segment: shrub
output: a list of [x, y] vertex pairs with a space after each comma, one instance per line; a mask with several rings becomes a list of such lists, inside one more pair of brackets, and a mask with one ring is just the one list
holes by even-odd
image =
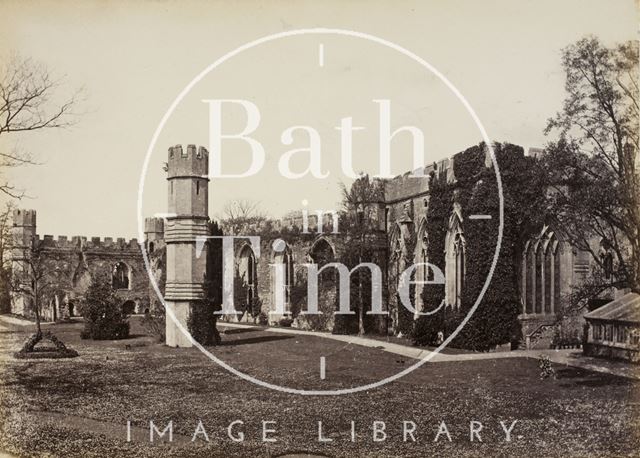
[[141, 322], [142, 325], [148, 334], [154, 336], [156, 341], [160, 343], [165, 342], [166, 337], [166, 333], [165, 318], [164, 314], [156, 314], [146, 313], [144, 317]]
[[196, 341], [202, 345], [217, 345], [221, 343], [221, 338], [216, 326], [216, 322], [217, 318], [214, 314], [214, 306], [205, 300], [201, 300], [193, 304], [187, 322], [188, 329], [191, 335]]
[[123, 339], [129, 337], [129, 323], [120, 306], [120, 301], [113, 291], [107, 277], [98, 277], [92, 281], [88, 289], [82, 304], [82, 313], [85, 320], [85, 327], [81, 335], [82, 338], [88, 338], [96, 340]]
[[262, 310], [263, 300], [256, 296], [252, 298], [251, 305], [251, 315], [254, 320], [254, 324], [259, 317], [262, 312]]
[[[22, 359], [49, 359], [70, 358], [79, 356], [77, 351], [66, 347], [65, 344], [49, 331], [43, 332], [45, 333], [38, 332], [30, 337], [19, 352], [13, 354], [15, 358]], [[44, 339], [49, 340], [53, 345], [53, 347], [49, 346], [37, 347], [35, 346]]]
[[268, 325], [268, 316], [263, 310], [258, 316], [258, 322], [259, 324], [264, 326]]
[[278, 326], [287, 327], [291, 327], [292, 323], [293, 323], [293, 319], [289, 318], [281, 318], [278, 323], [280, 325]]
[[538, 365], [541, 371], [540, 376], [541, 379], [556, 378], [556, 374], [555, 370], [552, 366], [549, 356], [545, 355], [539, 355]]
[[11, 270], [0, 266], [0, 313], [9, 313], [11, 310], [10, 283], [11, 277]]
[[414, 345], [419, 346], [435, 346], [437, 342], [438, 331], [443, 330], [443, 323], [442, 312], [435, 313], [437, 314], [420, 316], [415, 322], [410, 334], [410, 337]]
[[344, 335], [357, 334], [359, 330], [358, 327], [358, 321], [357, 310], [355, 315], [336, 314], [334, 318], [334, 323], [332, 331], [333, 334]]

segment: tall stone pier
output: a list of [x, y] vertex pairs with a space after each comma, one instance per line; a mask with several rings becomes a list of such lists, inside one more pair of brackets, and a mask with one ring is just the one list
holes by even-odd
[[179, 328], [168, 314], [172, 311], [180, 324], [188, 331], [187, 323], [193, 305], [205, 298], [207, 271], [206, 271], [208, 243], [204, 244], [202, 252], [196, 253], [196, 237], [209, 235], [208, 226], [208, 152], [203, 146], [197, 149], [195, 145], [190, 145], [184, 150], [180, 144], [168, 149], [168, 214], [165, 228], [166, 256], [166, 279], [165, 300], [167, 309], [166, 324], [166, 344], [172, 347], [192, 347], [190, 340]]
[[11, 248], [12, 274], [14, 282], [19, 286], [20, 292], [12, 291], [11, 296], [12, 305], [11, 310], [13, 314], [32, 316], [34, 312], [32, 305], [32, 298], [25, 291], [31, 288], [31, 279], [29, 261], [36, 236], [36, 210], [29, 210], [15, 209], [13, 212], [13, 225], [11, 229], [13, 242]]

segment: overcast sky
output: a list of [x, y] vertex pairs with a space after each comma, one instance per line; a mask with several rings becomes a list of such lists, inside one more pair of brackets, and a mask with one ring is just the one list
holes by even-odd
[[[460, 91], [475, 111], [492, 140], [541, 147], [547, 140], [542, 132], [547, 118], [558, 110], [564, 96], [559, 50], [589, 33], [610, 44], [637, 37], [637, 7], [631, 0], [573, 1], [459, 1], [297, 2], [120, 2], [112, 1], [14, 2], [5, 0], [0, 6], [0, 58], [16, 52], [41, 62], [65, 81], [60, 98], [82, 86], [85, 95], [77, 125], [71, 129], [46, 131], [12, 138], [1, 147], [17, 147], [33, 152], [44, 165], [20, 168], [10, 177], [33, 197], [18, 204], [38, 211], [39, 234], [134, 237], [137, 233], [136, 201], [143, 160], [155, 129], [174, 99], [196, 75], [227, 52], [263, 36], [303, 28], [336, 28], [371, 34], [402, 46], [427, 61]], [[166, 211], [166, 176], [162, 169], [167, 147], [176, 143], [209, 145], [209, 110], [203, 99], [244, 99], [259, 108], [262, 121], [253, 135], [267, 151], [264, 168], [253, 177], [240, 179], [212, 179], [210, 186], [210, 214], [219, 215], [226, 201], [237, 198], [260, 201], [263, 210], [277, 216], [299, 208], [305, 198], [311, 208], [334, 208], [339, 200], [339, 183], [350, 180], [340, 170], [339, 119], [350, 116], [362, 130], [353, 133], [354, 170], [378, 173], [378, 99], [390, 99], [392, 130], [406, 124], [420, 128], [425, 137], [426, 163], [445, 157], [482, 140], [480, 132], [460, 102], [441, 80], [409, 58], [378, 43], [339, 35], [305, 35], [285, 38], [260, 45], [238, 55], [205, 76], [182, 101], [159, 136], [145, 181], [143, 204], [145, 215]], [[312, 126], [321, 137], [323, 179], [292, 180], [281, 177], [277, 169], [281, 155], [292, 149], [308, 146], [305, 132], [297, 131], [290, 146], [281, 143], [282, 131], [294, 125]], [[245, 142], [229, 141], [222, 151], [223, 173], [240, 173], [249, 166], [249, 153]], [[405, 132], [393, 139], [393, 173], [400, 173], [411, 168], [410, 138]], [[223, 129], [231, 133], [244, 127], [244, 114], [237, 108], [223, 112]], [[304, 162], [292, 161], [293, 171], [303, 170]]]

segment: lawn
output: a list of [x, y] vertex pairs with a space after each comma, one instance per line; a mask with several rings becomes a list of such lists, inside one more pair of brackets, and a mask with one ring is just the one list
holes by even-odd
[[[0, 420], [0, 449], [21, 456], [274, 456], [295, 452], [309, 452], [329, 456], [610, 456], [634, 455], [639, 448], [640, 415], [638, 381], [588, 371], [556, 366], [558, 379], [540, 380], [537, 361], [526, 357], [477, 361], [429, 363], [399, 380], [376, 389], [343, 396], [305, 396], [288, 394], [257, 386], [227, 372], [195, 349], [172, 349], [153, 342], [134, 321], [132, 329], [137, 336], [125, 341], [92, 342], [78, 339], [82, 323], [53, 325], [49, 328], [82, 355], [75, 359], [26, 361], [13, 359], [10, 355], [28, 334], [27, 329], [15, 327], [0, 333], [0, 410], [5, 414]], [[256, 329], [244, 330], [234, 329], [223, 335], [225, 345], [209, 350], [238, 369], [269, 382], [301, 389], [330, 389], [352, 387], [374, 382], [406, 368], [411, 362], [384, 351], [311, 336], [276, 335]], [[172, 419], [175, 443], [150, 443], [141, 428], [148, 429], [150, 419], [162, 429]], [[374, 442], [372, 427], [376, 421], [385, 423], [386, 440]], [[471, 421], [482, 422], [481, 441], [469, 441]], [[235, 442], [227, 436], [227, 427], [238, 419], [245, 424], [232, 426], [234, 435], [244, 432], [244, 442]], [[277, 442], [262, 442], [263, 421], [274, 421], [266, 425]], [[403, 434], [404, 422], [415, 422], [414, 442]], [[201, 433], [195, 442], [190, 441], [200, 419], [210, 442]], [[326, 356], [326, 380], [319, 377], [319, 356]], [[318, 442], [318, 420], [323, 423], [323, 435], [333, 442]], [[508, 428], [517, 419], [508, 443], [500, 421]], [[132, 442], [126, 442], [126, 421], [132, 424]], [[444, 421], [452, 441], [444, 433], [433, 439]], [[355, 441], [351, 437], [352, 420], [355, 424]]]

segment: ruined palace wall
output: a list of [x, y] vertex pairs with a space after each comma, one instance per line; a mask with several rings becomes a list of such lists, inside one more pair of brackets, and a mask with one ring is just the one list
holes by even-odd
[[[140, 313], [149, 306], [148, 287], [148, 278], [138, 243], [136, 239], [131, 240], [93, 237], [89, 238], [77, 236], [69, 238], [65, 236], [54, 237], [49, 235], [43, 237], [37, 236], [36, 246], [41, 246], [46, 275], [44, 282], [50, 286], [49, 299], [44, 305], [46, 319], [61, 318], [63, 303], [67, 301], [73, 304], [77, 313], [77, 306], [89, 287], [91, 280], [103, 275], [111, 282], [114, 266], [119, 262], [125, 263], [129, 270], [129, 289], [116, 289], [116, 294], [122, 301], [133, 300], [136, 304], [135, 311]], [[53, 306], [58, 308], [54, 313]]]
[[407, 215], [414, 224], [413, 230], [418, 231], [420, 222], [425, 218], [429, 199], [429, 178], [432, 172], [445, 176], [450, 183], [456, 179], [453, 173], [454, 156], [440, 161], [424, 168], [422, 176], [415, 176], [408, 172], [388, 180], [385, 184], [385, 195], [387, 232], [392, 231], [393, 225], [407, 219]]

